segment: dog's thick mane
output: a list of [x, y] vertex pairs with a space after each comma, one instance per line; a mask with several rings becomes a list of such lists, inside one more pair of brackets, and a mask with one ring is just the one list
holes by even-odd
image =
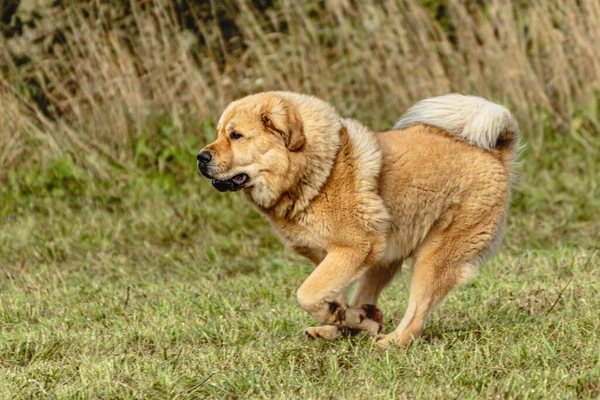
[[345, 126], [350, 140], [351, 148], [351, 158], [354, 164], [354, 171], [356, 182], [356, 188], [359, 204], [357, 215], [362, 222], [365, 228], [369, 231], [375, 231], [383, 233], [387, 231], [390, 221], [390, 217], [382, 200], [378, 193], [378, 179], [381, 171], [382, 163], [382, 154], [379, 142], [374, 133], [369, 129], [356, 120], [350, 119], [344, 119], [343, 122]]
[[291, 187], [281, 195], [274, 206], [268, 208], [253, 199], [258, 205], [263, 207], [265, 211], [269, 210], [279, 217], [292, 218], [308, 207], [310, 203], [320, 192], [328, 178], [333, 167], [340, 145], [340, 137], [339, 132], [342, 127], [341, 118], [333, 106], [322, 100], [312, 96], [288, 92], [274, 92], [275, 94], [293, 102], [302, 118], [305, 141], [302, 149], [296, 153], [290, 153], [291, 162], [295, 164], [290, 177]]
[[[290, 181], [296, 183], [281, 195], [272, 207], [265, 207], [254, 199], [254, 203], [264, 211], [279, 218], [294, 219], [310, 206], [311, 201], [319, 195], [325, 186], [341, 153], [346, 152], [352, 167], [353, 182], [348, 182], [348, 188], [355, 191], [357, 207], [351, 211], [367, 231], [387, 232], [390, 218], [386, 208], [378, 192], [378, 180], [382, 165], [382, 154], [377, 137], [370, 129], [353, 119], [342, 119], [333, 106], [323, 100], [310, 96], [287, 92], [274, 92], [279, 96], [292, 101], [297, 108], [302, 119], [305, 142], [303, 148], [297, 153], [290, 153], [290, 158], [295, 165], [290, 176]], [[348, 136], [345, 141], [343, 135]]]

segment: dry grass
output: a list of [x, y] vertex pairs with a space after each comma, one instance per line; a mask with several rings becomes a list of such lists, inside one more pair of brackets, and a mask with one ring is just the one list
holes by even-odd
[[[83, 13], [80, 8], [73, 8], [61, 15], [46, 15], [37, 27], [18, 38], [0, 40], [0, 93], [3, 103], [0, 112], [0, 165], [6, 167], [66, 154], [98, 172], [103, 172], [106, 162], [131, 167], [136, 142], [142, 137], [153, 137], [156, 115], [168, 115], [178, 128], [169, 139], [174, 145], [185, 145], [184, 131], [195, 125], [187, 123], [217, 117], [224, 106], [236, 96], [268, 89], [284, 89], [312, 93], [330, 101], [345, 114], [358, 117], [377, 129], [385, 129], [408, 106], [420, 98], [451, 91], [475, 93], [507, 103], [516, 114], [535, 152], [542, 151], [545, 128], [552, 127], [560, 134], [568, 134], [587, 147], [598, 146], [600, 69], [600, 4], [595, 0], [536, 0], [523, 7], [522, 1], [488, 0], [483, 8], [470, 1], [449, 0], [448, 17], [440, 24], [432, 11], [415, 0], [353, 2], [345, 0], [326, 2], [322, 9], [311, 2], [280, 1], [280, 7], [261, 15], [245, 0], [231, 1], [239, 12], [234, 20], [242, 35], [226, 44], [213, 21], [201, 21], [199, 38], [178, 29], [168, 8], [153, 0], [142, 10], [137, 7], [127, 23], [109, 25], [110, 17], [100, 11]], [[50, 58], [47, 51], [35, 51], [49, 44], [35, 44], [35, 38], [51, 32], [59, 18], [71, 31]], [[36, 78], [50, 103], [45, 116], [38, 110], [26, 86]], [[32, 61], [23, 67], [14, 63], [15, 55], [27, 52]]]

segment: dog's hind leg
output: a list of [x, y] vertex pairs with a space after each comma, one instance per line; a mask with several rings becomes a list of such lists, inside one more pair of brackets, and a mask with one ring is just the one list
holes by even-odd
[[[414, 268], [408, 305], [404, 316], [400, 324], [395, 331], [381, 337], [377, 344], [381, 348], [386, 348], [391, 344], [406, 346], [419, 337], [424, 329], [427, 317], [432, 313], [436, 306], [442, 302], [453, 288], [469, 281], [476, 274], [478, 265], [493, 251], [501, 233], [503, 221], [495, 221], [491, 218], [470, 223], [466, 222], [451, 225], [448, 229], [432, 232], [418, 251]], [[465, 221], [466, 217], [458, 215], [457, 221]]]

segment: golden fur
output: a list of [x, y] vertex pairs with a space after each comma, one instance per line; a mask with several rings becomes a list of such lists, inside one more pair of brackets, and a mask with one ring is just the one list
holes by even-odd
[[[421, 334], [427, 317], [454, 287], [468, 281], [500, 241], [510, 197], [511, 173], [519, 138], [516, 124], [506, 109], [481, 99], [466, 97], [440, 97], [433, 106], [419, 108], [420, 102], [398, 123], [405, 125], [402, 130], [374, 133], [357, 121], [341, 118], [332, 106], [314, 97], [286, 92], [267, 92], [249, 96], [234, 102], [225, 110], [218, 124], [218, 139], [202, 150], [210, 155], [210, 162], [198, 163], [202, 173], [213, 179], [216, 187], [237, 177], [241, 185], [229, 183], [224, 187], [242, 188], [249, 201], [265, 214], [288, 246], [314, 263], [316, 267], [297, 292], [298, 303], [324, 326], [306, 329], [308, 337], [341, 338], [343, 329], [364, 330], [376, 336], [381, 330], [381, 314], [376, 306], [379, 295], [407, 258], [415, 258], [408, 308], [397, 329], [386, 335], [380, 335], [378, 345], [385, 347], [392, 343], [407, 345]], [[357, 287], [349, 303], [347, 299], [348, 287], [357, 281]], [[440, 128], [423, 124], [433, 117]], [[445, 121], [452, 127], [447, 131], [443, 129]]]

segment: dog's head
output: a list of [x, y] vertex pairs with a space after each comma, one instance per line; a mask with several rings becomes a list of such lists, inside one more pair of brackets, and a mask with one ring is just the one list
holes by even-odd
[[[274, 200], [282, 189], [286, 174], [290, 167], [290, 154], [300, 152], [304, 145], [303, 123], [296, 105], [293, 101], [275, 93], [261, 93], [243, 98], [230, 104], [221, 116], [217, 126], [217, 139], [202, 150], [197, 157], [197, 165], [200, 172], [212, 181], [213, 186], [220, 191], [236, 191], [244, 188], [249, 189], [253, 198], [264, 197]], [[266, 198], [260, 203], [269, 203]]]

